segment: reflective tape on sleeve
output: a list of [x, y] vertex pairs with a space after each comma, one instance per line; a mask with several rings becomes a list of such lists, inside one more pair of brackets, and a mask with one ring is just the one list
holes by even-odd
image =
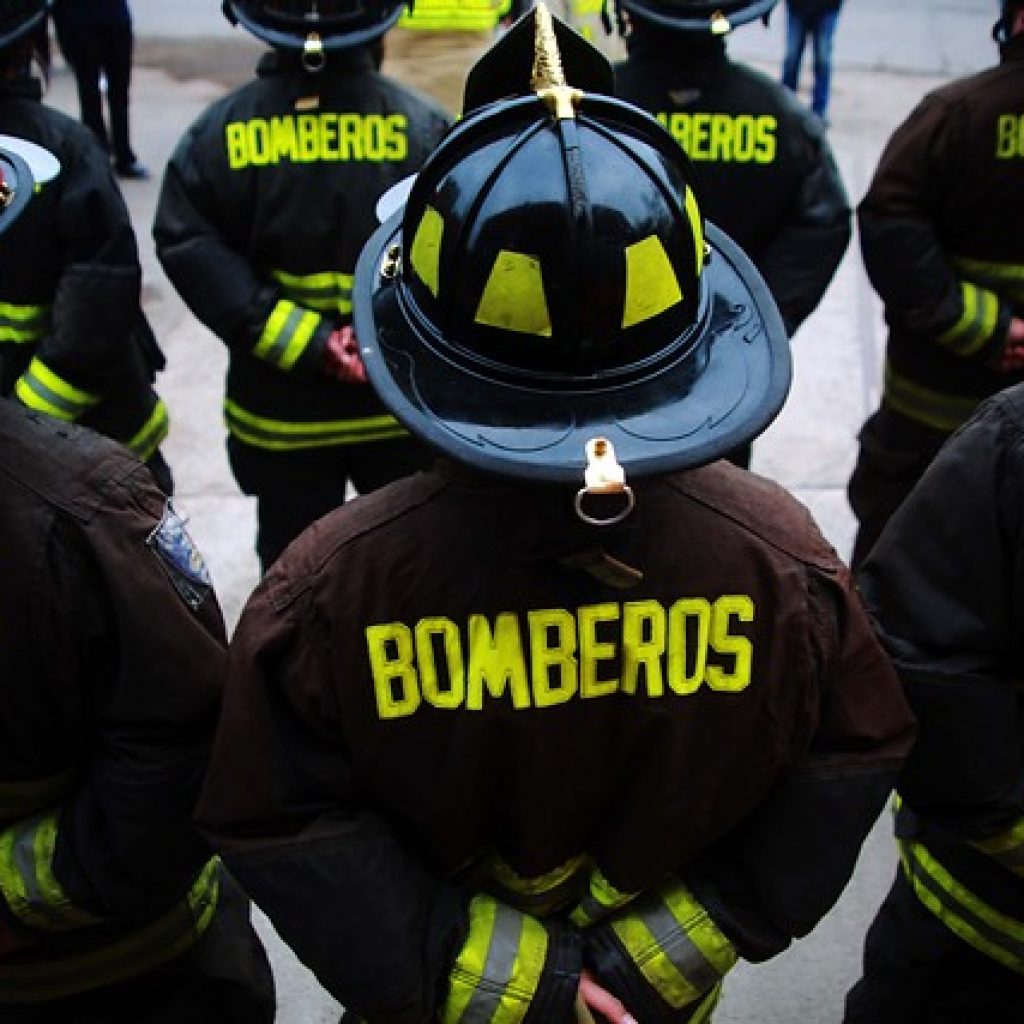
[[282, 299], [277, 302], [268, 319], [253, 351], [255, 355], [282, 370], [290, 370], [308, 346], [322, 320], [318, 313], [304, 308], [287, 299]]
[[15, 916], [34, 929], [55, 931], [73, 929], [101, 921], [95, 915], [74, 906], [54, 875], [52, 864], [57, 835], [57, 817], [54, 811], [18, 823], [0, 833], [0, 890], [8, 906]]
[[469, 934], [451, 973], [449, 993], [442, 1014], [443, 1024], [519, 1024], [526, 1015], [535, 994], [547, 955], [548, 939], [546, 930], [536, 919], [520, 913], [486, 895], [478, 895], [471, 900]]
[[960, 281], [960, 287], [962, 312], [956, 323], [938, 335], [938, 339], [945, 348], [959, 356], [970, 356], [981, 350], [994, 333], [999, 318], [999, 300], [993, 292], [979, 287], [969, 281]]
[[159, 446], [166, 438], [169, 432], [169, 417], [167, 407], [161, 399], [157, 400], [150, 415], [142, 426], [126, 444], [143, 462], [151, 458]]
[[50, 305], [40, 305], [18, 304], [0, 302], [0, 343], [27, 344], [39, 341], [46, 333], [49, 327], [50, 315]]
[[274, 278], [281, 286], [285, 297], [300, 305], [322, 313], [348, 315], [352, 312], [353, 275], [335, 271], [324, 271], [307, 274], [296, 274], [276, 269], [273, 273]]
[[596, 867], [590, 874], [588, 890], [570, 916], [571, 922], [578, 927], [586, 927], [595, 923], [635, 898], [635, 894], [621, 892], [607, 880]]
[[612, 929], [646, 980], [669, 1006], [679, 1009], [704, 997], [736, 963], [737, 955], [732, 945], [685, 886], [678, 884], [664, 887], [657, 893], [638, 900], [629, 913], [611, 923]]
[[101, 400], [101, 396], [76, 387], [57, 374], [38, 358], [34, 356], [25, 372], [16, 382], [15, 389], [18, 398], [28, 407], [56, 418], [70, 422], [76, 421]]

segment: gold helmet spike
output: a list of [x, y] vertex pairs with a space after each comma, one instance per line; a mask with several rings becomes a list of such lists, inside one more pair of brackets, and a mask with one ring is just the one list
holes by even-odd
[[557, 120], [574, 119], [576, 107], [583, 97], [583, 92], [570, 86], [566, 83], [551, 14], [545, 3], [541, 0], [536, 5], [535, 53], [530, 83], [537, 96], [542, 100]]

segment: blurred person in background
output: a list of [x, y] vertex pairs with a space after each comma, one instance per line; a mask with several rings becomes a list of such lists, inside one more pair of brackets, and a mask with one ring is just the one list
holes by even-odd
[[811, 96], [811, 109], [827, 125], [831, 92], [834, 40], [843, 0], [786, 0], [786, 34], [782, 73], [782, 83], [794, 93], [798, 92], [801, 66], [806, 42], [810, 39], [812, 50], [813, 80]]
[[383, 38], [404, 10], [404, 0], [388, 0], [368, 6], [354, 0], [327, 4], [295, 0], [227, 0], [224, 14], [273, 48], [259, 62], [256, 79], [215, 103], [184, 133], [166, 169], [153, 227], [157, 253], [170, 279], [194, 314], [228, 346], [230, 357], [225, 405], [230, 465], [240, 488], [257, 499], [257, 551], [264, 571], [304, 527], [343, 502], [349, 487], [362, 494], [420, 467], [424, 451], [383, 407], [365, 378], [351, 326], [352, 279], [359, 250], [377, 225], [375, 206], [384, 191], [416, 172], [451, 120], [436, 104], [379, 72]]
[[168, 410], [155, 389], [155, 378], [165, 361], [141, 306], [141, 271], [136, 239], [128, 211], [106, 155], [88, 127], [41, 102], [49, 67], [49, 42], [45, 22], [51, 0], [5, 0], [0, 5], [0, 132], [36, 143], [56, 161], [59, 173], [41, 186], [36, 201], [0, 241], [4, 269], [0, 279], [0, 393], [57, 419], [84, 424], [126, 445], [147, 464], [162, 489], [169, 494], [173, 488], [172, 475], [160, 447], [169, 430]]
[[[147, 179], [150, 172], [137, 158], [130, 141], [130, 92], [134, 45], [131, 11], [127, 0], [54, 0], [53, 16], [58, 43], [75, 76], [82, 120], [95, 134], [112, 159], [116, 174], [123, 179]], [[108, 118], [104, 116], [104, 95]]]
[[[248, 920], [249, 901], [220, 865], [190, 820], [220, 703], [226, 644], [223, 620], [202, 559], [169, 500], [135, 456], [111, 440], [0, 397], [0, 739], [0, 1020], [20, 1024], [268, 1024], [275, 1016], [273, 979], [261, 945]], [[47, 190], [60, 167], [39, 145], [5, 135], [0, 141], [0, 231], [6, 240], [15, 216], [24, 213], [36, 184]], [[20, 253], [6, 245], [0, 252], [2, 275]]]
[[[728, 58], [726, 41], [731, 30], [769, 15], [776, 0], [697, 0], [671, 3], [660, 0], [618, 0], [619, 26], [625, 37], [628, 58], [616, 66], [616, 94], [652, 112], [690, 157], [704, 216], [727, 232], [751, 258], [771, 290], [791, 337], [819, 304], [839, 266], [851, 236], [851, 210], [836, 161], [821, 126], [785, 88], [757, 70]], [[748, 444], [729, 456], [740, 466], [749, 466], [751, 452]]]
[[880, 405], [860, 430], [858, 458], [848, 486], [848, 498], [859, 523], [852, 559], [855, 568], [861, 563], [896, 508], [908, 494], [943, 443], [968, 418], [983, 399], [1024, 378], [1024, 88], [1024, 1], [1006, 0], [993, 33], [1001, 51], [999, 65], [931, 91], [890, 138], [857, 215], [866, 272], [884, 305], [888, 331]]

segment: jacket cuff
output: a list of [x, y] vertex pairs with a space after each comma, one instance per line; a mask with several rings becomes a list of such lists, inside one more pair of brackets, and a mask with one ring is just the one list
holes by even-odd
[[693, 1019], [695, 1006], [703, 1002], [714, 1003], [723, 977], [738, 961], [735, 948], [691, 892], [681, 882], [673, 882], [643, 896], [609, 921], [586, 932], [586, 959], [600, 982], [621, 999], [634, 1017], [646, 1024], [672, 1024]]
[[582, 941], [572, 929], [554, 922], [543, 923], [483, 893], [472, 898], [469, 909], [469, 931], [449, 976], [449, 988], [441, 1009], [440, 1019], [445, 1024], [543, 1024], [571, 1019], [582, 963]]
[[322, 373], [324, 350], [331, 331], [331, 324], [320, 313], [283, 298], [275, 303], [252, 350], [253, 356], [284, 372]]

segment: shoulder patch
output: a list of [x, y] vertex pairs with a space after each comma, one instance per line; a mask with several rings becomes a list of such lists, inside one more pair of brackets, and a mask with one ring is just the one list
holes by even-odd
[[176, 590], [192, 611], [197, 611], [212, 591], [212, 581], [205, 560], [187, 531], [185, 521], [174, 509], [172, 502], [168, 499], [160, 522], [147, 538], [146, 544], [156, 555]]

